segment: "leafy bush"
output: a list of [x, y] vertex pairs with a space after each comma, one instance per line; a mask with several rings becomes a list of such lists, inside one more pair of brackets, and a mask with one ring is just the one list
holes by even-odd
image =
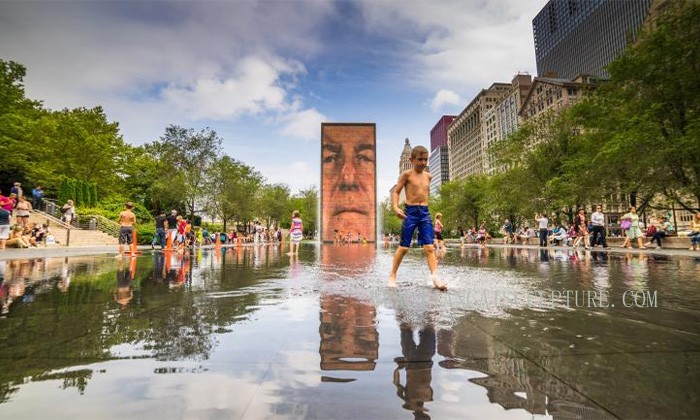
[[155, 226], [152, 224], [140, 224], [136, 226], [137, 239], [138, 245], [149, 245], [152, 243], [155, 232]]
[[[80, 216], [93, 215], [100, 215], [108, 219], [115, 221], [117, 220], [120, 212], [124, 210], [124, 204], [129, 201], [118, 197], [101, 201], [97, 207], [85, 207], [81, 206], [76, 209], [76, 213]], [[152, 224], [154, 220], [153, 216], [150, 213], [145, 207], [135, 202], [135, 206], [133, 210], [137, 219], [137, 223], [142, 224]]]

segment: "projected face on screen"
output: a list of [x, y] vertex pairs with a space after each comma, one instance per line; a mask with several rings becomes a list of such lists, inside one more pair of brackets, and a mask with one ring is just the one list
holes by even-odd
[[374, 124], [322, 124], [322, 141], [321, 172], [322, 180], [321, 197], [322, 241], [333, 241], [335, 235], [349, 235], [352, 241], [357, 241], [358, 235], [370, 242], [376, 241], [376, 190], [375, 186], [376, 168], [376, 129]]

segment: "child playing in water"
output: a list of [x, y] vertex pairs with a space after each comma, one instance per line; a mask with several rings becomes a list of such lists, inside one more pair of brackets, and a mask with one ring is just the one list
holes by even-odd
[[443, 228], [442, 219], [442, 213], [436, 213], [435, 218], [435, 224], [434, 228], [435, 236], [435, 243], [437, 251], [444, 250], [444, 239], [442, 235]]
[[[414, 231], [418, 228], [418, 237], [424, 248], [430, 273], [429, 283], [436, 288], [443, 291], [447, 289], [446, 285], [440, 281], [437, 275], [437, 261], [434, 246], [434, 232], [428, 205], [429, 188], [431, 177], [430, 173], [425, 171], [428, 164], [428, 150], [422, 146], [416, 146], [412, 151], [410, 159], [413, 168], [402, 173], [392, 194], [392, 204], [394, 213], [401, 219], [403, 219], [401, 241], [393, 260], [392, 268], [389, 278], [390, 287], [396, 287], [397, 272], [402, 259], [408, 251]], [[405, 188], [406, 197], [405, 212], [398, 207], [399, 194]]]
[[303, 223], [300, 217], [300, 211], [294, 210], [292, 214], [292, 220], [290, 228], [290, 252], [286, 255], [298, 255], [299, 248], [303, 235]]

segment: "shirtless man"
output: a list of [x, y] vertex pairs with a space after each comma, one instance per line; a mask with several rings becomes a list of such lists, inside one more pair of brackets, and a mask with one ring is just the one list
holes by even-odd
[[[131, 202], [127, 202], [125, 205], [126, 208], [119, 214], [118, 221], [120, 225], [119, 242], [119, 252], [117, 256], [120, 259], [123, 255], [124, 244], [132, 245], [133, 239], [133, 230], [136, 223], [136, 217], [132, 210], [135, 205]], [[135, 258], [135, 255], [131, 256]]]
[[[401, 241], [393, 260], [392, 268], [389, 278], [390, 287], [396, 287], [397, 271], [402, 260], [409, 249], [414, 231], [418, 228], [418, 240], [422, 244], [426, 254], [427, 263], [431, 274], [428, 283], [441, 291], [447, 290], [446, 285], [440, 281], [437, 275], [437, 261], [434, 248], [434, 233], [431, 216], [428, 207], [429, 186], [431, 178], [431, 174], [425, 171], [428, 164], [428, 150], [422, 146], [416, 146], [412, 151], [410, 159], [413, 168], [402, 173], [392, 194], [392, 205], [394, 213], [403, 220]], [[405, 188], [406, 197], [405, 212], [398, 207], [399, 193]]]

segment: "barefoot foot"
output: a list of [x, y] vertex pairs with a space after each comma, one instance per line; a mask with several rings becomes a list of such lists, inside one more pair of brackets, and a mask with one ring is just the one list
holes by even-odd
[[431, 275], [431, 280], [433, 287], [441, 291], [445, 291], [447, 290], [447, 286], [442, 282], [438, 279], [437, 275]]
[[389, 282], [388, 286], [396, 289], [397, 285], [396, 275], [390, 275], [389, 278]]

